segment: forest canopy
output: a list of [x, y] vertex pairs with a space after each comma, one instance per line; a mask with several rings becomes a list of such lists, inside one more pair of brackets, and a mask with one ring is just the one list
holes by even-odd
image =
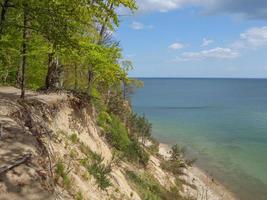
[[130, 83], [126, 73], [129, 68], [129, 63], [123, 62], [120, 45], [112, 36], [112, 32], [119, 26], [119, 19], [118, 8], [123, 7], [133, 11], [137, 8], [134, 0], [27, 0], [1, 0], [0, 37], [0, 84], [5, 85], [13, 85], [21, 88], [21, 98], [25, 97], [25, 88], [50, 90], [59, 89], [76, 90], [74, 91], [85, 92], [90, 96], [100, 93], [105, 96], [109, 94], [111, 88], [115, 88]]

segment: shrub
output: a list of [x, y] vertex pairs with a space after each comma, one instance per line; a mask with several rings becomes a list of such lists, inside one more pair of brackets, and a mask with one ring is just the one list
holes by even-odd
[[86, 157], [99, 162], [102, 162], [103, 159], [102, 156], [91, 150], [88, 146], [83, 143], [82, 142], [79, 146], [80, 150]]
[[130, 181], [133, 185], [133, 186], [137, 191], [142, 199], [149, 200], [171, 200], [175, 199], [178, 200], [182, 200], [183, 198], [180, 194], [178, 188], [174, 187], [169, 190], [168, 190], [161, 185], [160, 184], [153, 176], [145, 172], [140, 174], [136, 173], [132, 171], [126, 171], [126, 176]]
[[147, 138], [151, 138], [152, 126], [151, 124], [144, 115], [141, 117], [134, 113], [133, 112], [129, 118], [128, 126], [129, 126], [131, 134], [137, 137]]
[[178, 160], [182, 158], [185, 152], [185, 149], [176, 144], [177, 145], [173, 145], [172, 147], [172, 151], [171, 158], [173, 160]]
[[110, 115], [106, 112], [105, 111], [101, 111], [98, 116], [97, 122], [99, 126], [105, 129], [107, 129], [108, 122], [109, 123], [110, 123], [112, 119], [111, 119]]
[[75, 196], [75, 200], [83, 200], [84, 199], [82, 193], [79, 191]]
[[133, 140], [128, 147], [128, 148], [125, 154], [129, 161], [133, 161], [143, 165], [146, 166], [149, 160], [149, 156], [141, 146], [139, 142], [137, 140]]
[[106, 166], [105, 165], [98, 162], [96, 162], [87, 167], [89, 173], [94, 176], [98, 185], [101, 189], [105, 189], [110, 186], [111, 186], [111, 183], [107, 176], [109, 175], [111, 171], [111, 167], [110, 165]]
[[68, 174], [65, 169], [64, 163], [61, 161], [60, 161], [56, 163], [56, 167], [55, 172], [57, 175], [58, 176], [62, 178], [64, 187], [66, 188], [70, 188], [71, 182], [70, 178], [69, 178]]
[[106, 135], [107, 139], [111, 145], [115, 147], [118, 150], [123, 151], [125, 152], [130, 144], [130, 139], [129, 139], [127, 130], [123, 123], [121, 122], [119, 118], [114, 115], [112, 115], [111, 118], [112, 119], [110, 124], [108, 132]]
[[165, 170], [174, 174], [175, 175], [184, 175], [183, 169], [185, 169], [186, 168], [186, 164], [182, 161], [178, 160], [169, 160], [165, 161], [162, 161], [161, 164], [161, 168]]

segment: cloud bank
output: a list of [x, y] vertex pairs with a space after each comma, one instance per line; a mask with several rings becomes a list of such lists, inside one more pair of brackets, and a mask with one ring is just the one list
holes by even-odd
[[167, 12], [173, 10], [182, 8], [187, 6], [191, 6], [202, 7], [207, 14], [227, 13], [230, 14], [241, 16], [245, 18], [260, 19], [267, 19], [267, 0], [137, 0], [137, 4], [139, 5], [139, 10], [142, 12], [150, 12], [154, 11], [163, 12]]
[[177, 60], [182, 61], [200, 60], [211, 58], [220, 59], [230, 59], [235, 58], [239, 56], [239, 53], [229, 48], [224, 48], [218, 47], [216, 48], [210, 49], [197, 52], [183, 52], [181, 56], [177, 58]]

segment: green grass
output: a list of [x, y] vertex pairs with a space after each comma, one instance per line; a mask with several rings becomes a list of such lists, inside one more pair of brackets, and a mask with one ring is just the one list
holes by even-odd
[[61, 161], [60, 161], [56, 163], [56, 167], [55, 172], [57, 176], [62, 178], [63, 182], [63, 184], [64, 188], [65, 188], [69, 189], [71, 185], [71, 180], [67, 173], [63, 162]]
[[185, 199], [181, 196], [177, 187], [174, 187], [169, 190], [168, 190], [162, 186], [160, 184], [153, 176], [146, 172], [141, 173], [137, 173], [132, 171], [126, 171], [126, 176], [138, 193], [143, 200], [183, 200]]
[[82, 193], [80, 191], [76, 193], [78, 194], [75, 195], [75, 200], [84, 200]]
[[69, 138], [73, 144], [75, 144], [79, 142], [79, 139], [77, 134], [76, 133], [72, 133], [74, 134], [71, 134], [70, 138]]
[[92, 164], [87, 167], [88, 172], [95, 178], [97, 183], [99, 187], [103, 190], [111, 186], [111, 183], [109, 179], [108, 178], [109, 173], [110, 175], [111, 170], [111, 166], [106, 166], [103, 164], [97, 162]]
[[114, 115], [111, 116], [111, 121], [109, 125], [109, 127], [106, 134], [106, 137], [109, 143], [118, 150], [122, 151], [126, 151], [131, 142], [129, 138], [128, 132], [125, 126], [120, 120], [119, 118]]
[[103, 161], [104, 160], [102, 156], [94, 152], [86, 145], [82, 143], [81, 143], [79, 147], [81, 151], [85, 156], [86, 154], [86, 158], [81, 160], [80, 163], [86, 168], [88, 173], [90, 174], [95, 178], [98, 185], [101, 189], [105, 189], [112, 185], [110, 181], [109, 182], [108, 175], [110, 174], [111, 170], [111, 166], [109, 165], [107, 165], [107, 166], [102, 163]]

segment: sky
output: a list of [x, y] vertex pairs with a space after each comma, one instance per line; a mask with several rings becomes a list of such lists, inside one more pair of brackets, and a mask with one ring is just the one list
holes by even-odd
[[131, 60], [135, 69], [129, 73], [130, 76], [137, 77], [227, 77], [232, 78], [236, 77], [253, 78], [267, 78], [267, 0], [137, 0], [139, 10], [132, 14], [125, 10], [120, 8], [121, 22], [119, 27], [114, 33], [114, 37], [119, 41], [123, 51], [124, 59]]

